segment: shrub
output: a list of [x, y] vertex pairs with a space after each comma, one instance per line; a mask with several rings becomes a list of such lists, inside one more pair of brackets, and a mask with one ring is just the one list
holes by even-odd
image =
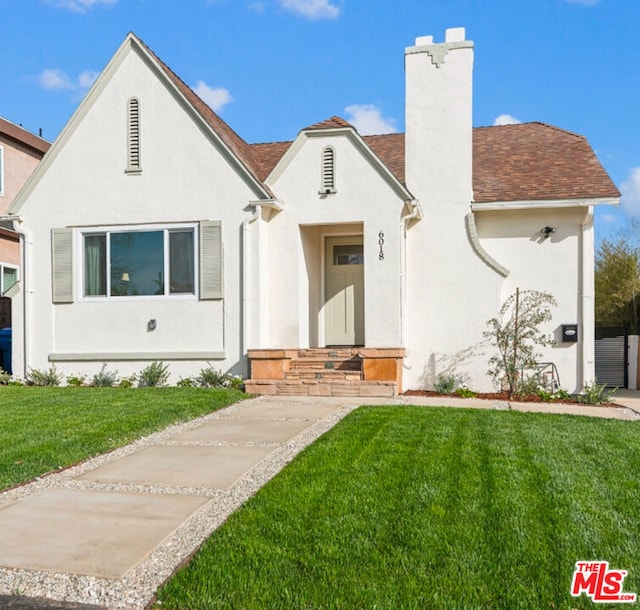
[[179, 387], [193, 387], [197, 385], [197, 384], [196, 380], [192, 377], [187, 377], [185, 378], [180, 378], [176, 385]]
[[157, 387], [166, 385], [169, 377], [168, 368], [170, 367], [162, 362], [154, 361], [140, 372], [138, 379], [138, 383], [139, 387]]
[[8, 385], [11, 379], [11, 374], [5, 371], [0, 367], [0, 385]]
[[118, 384], [119, 389], [120, 388], [131, 388], [136, 383], [137, 377], [135, 374], [129, 377], [123, 378], [122, 378]]
[[455, 387], [455, 377], [452, 375], [444, 375], [440, 374], [434, 386], [434, 390], [439, 393], [444, 394], [449, 394], [453, 392]]
[[532, 390], [523, 386], [527, 381], [522, 372], [535, 366], [540, 355], [540, 349], [553, 344], [553, 337], [543, 332], [541, 328], [552, 320], [551, 307], [557, 305], [555, 298], [549, 293], [532, 290], [517, 290], [502, 305], [497, 317], [487, 320], [488, 329], [482, 334], [499, 352], [490, 357], [488, 374], [493, 378], [497, 387], [505, 387], [510, 398], [514, 395], [524, 395]]
[[93, 376], [91, 384], [92, 387], [113, 387], [117, 382], [117, 371], [110, 371], [106, 369], [106, 363], [103, 364], [99, 372]]
[[86, 379], [86, 375], [81, 375], [77, 376], [68, 376], [66, 379], [67, 385], [77, 387], [84, 385]]
[[54, 364], [47, 371], [43, 371], [36, 369], [30, 369], [25, 378], [25, 383], [29, 386], [59, 386], [62, 379], [62, 375], [58, 373]]
[[458, 396], [465, 398], [473, 398], [477, 397], [477, 393], [474, 391], [466, 387], [460, 387], [455, 390], [455, 394]]
[[216, 369], [215, 369], [210, 365], [206, 368], [201, 369], [200, 373], [195, 379], [195, 383], [202, 387], [242, 389], [244, 383], [242, 377], [229, 374]]
[[578, 402], [585, 404], [606, 404], [610, 402], [612, 396], [618, 388], [608, 389], [605, 384], [599, 385], [595, 380], [593, 383], [585, 385], [583, 392], [577, 396]]

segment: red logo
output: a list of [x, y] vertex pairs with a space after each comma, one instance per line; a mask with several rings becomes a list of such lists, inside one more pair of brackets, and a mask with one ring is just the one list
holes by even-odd
[[578, 561], [574, 573], [571, 588], [571, 596], [577, 597], [584, 593], [595, 603], [632, 603], [636, 601], [636, 593], [623, 592], [623, 582], [628, 573], [624, 570], [609, 570], [607, 561]]

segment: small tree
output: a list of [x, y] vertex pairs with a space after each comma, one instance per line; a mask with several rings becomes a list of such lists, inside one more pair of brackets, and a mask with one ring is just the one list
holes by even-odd
[[523, 374], [524, 370], [532, 368], [540, 356], [539, 349], [554, 343], [553, 338], [540, 330], [541, 325], [552, 320], [551, 307], [557, 305], [555, 298], [549, 293], [532, 290], [521, 291], [517, 289], [503, 304], [497, 317], [490, 319], [487, 323], [488, 329], [483, 334], [499, 352], [490, 357], [488, 373], [500, 387], [505, 385], [510, 399], [514, 394], [520, 393], [526, 380]]

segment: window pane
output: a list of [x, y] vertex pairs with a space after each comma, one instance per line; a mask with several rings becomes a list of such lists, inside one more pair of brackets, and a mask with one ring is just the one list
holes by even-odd
[[333, 255], [333, 265], [364, 265], [363, 250], [363, 244], [354, 244], [352, 245], [338, 245], [334, 246]]
[[106, 234], [99, 234], [97, 235], [86, 235], [84, 238], [84, 292], [85, 296], [106, 296]]
[[0, 285], [0, 292], [4, 293], [17, 283], [18, 275], [18, 270], [14, 268], [2, 267], [2, 281]]
[[146, 231], [144, 232], [126, 232], [110, 234], [110, 248], [111, 262], [110, 266], [111, 282], [111, 296], [164, 295], [164, 231]]
[[170, 294], [194, 294], [194, 237], [192, 229], [184, 231], [173, 231], [169, 233], [169, 244], [170, 258], [169, 262], [170, 290]]

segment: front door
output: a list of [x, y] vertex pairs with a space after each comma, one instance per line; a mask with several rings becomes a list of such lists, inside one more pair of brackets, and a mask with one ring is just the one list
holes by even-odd
[[327, 237], [325, 243], [325, 345], [364, 345], [364, 260], [362, 236], [343, 236], [339, 237]]

